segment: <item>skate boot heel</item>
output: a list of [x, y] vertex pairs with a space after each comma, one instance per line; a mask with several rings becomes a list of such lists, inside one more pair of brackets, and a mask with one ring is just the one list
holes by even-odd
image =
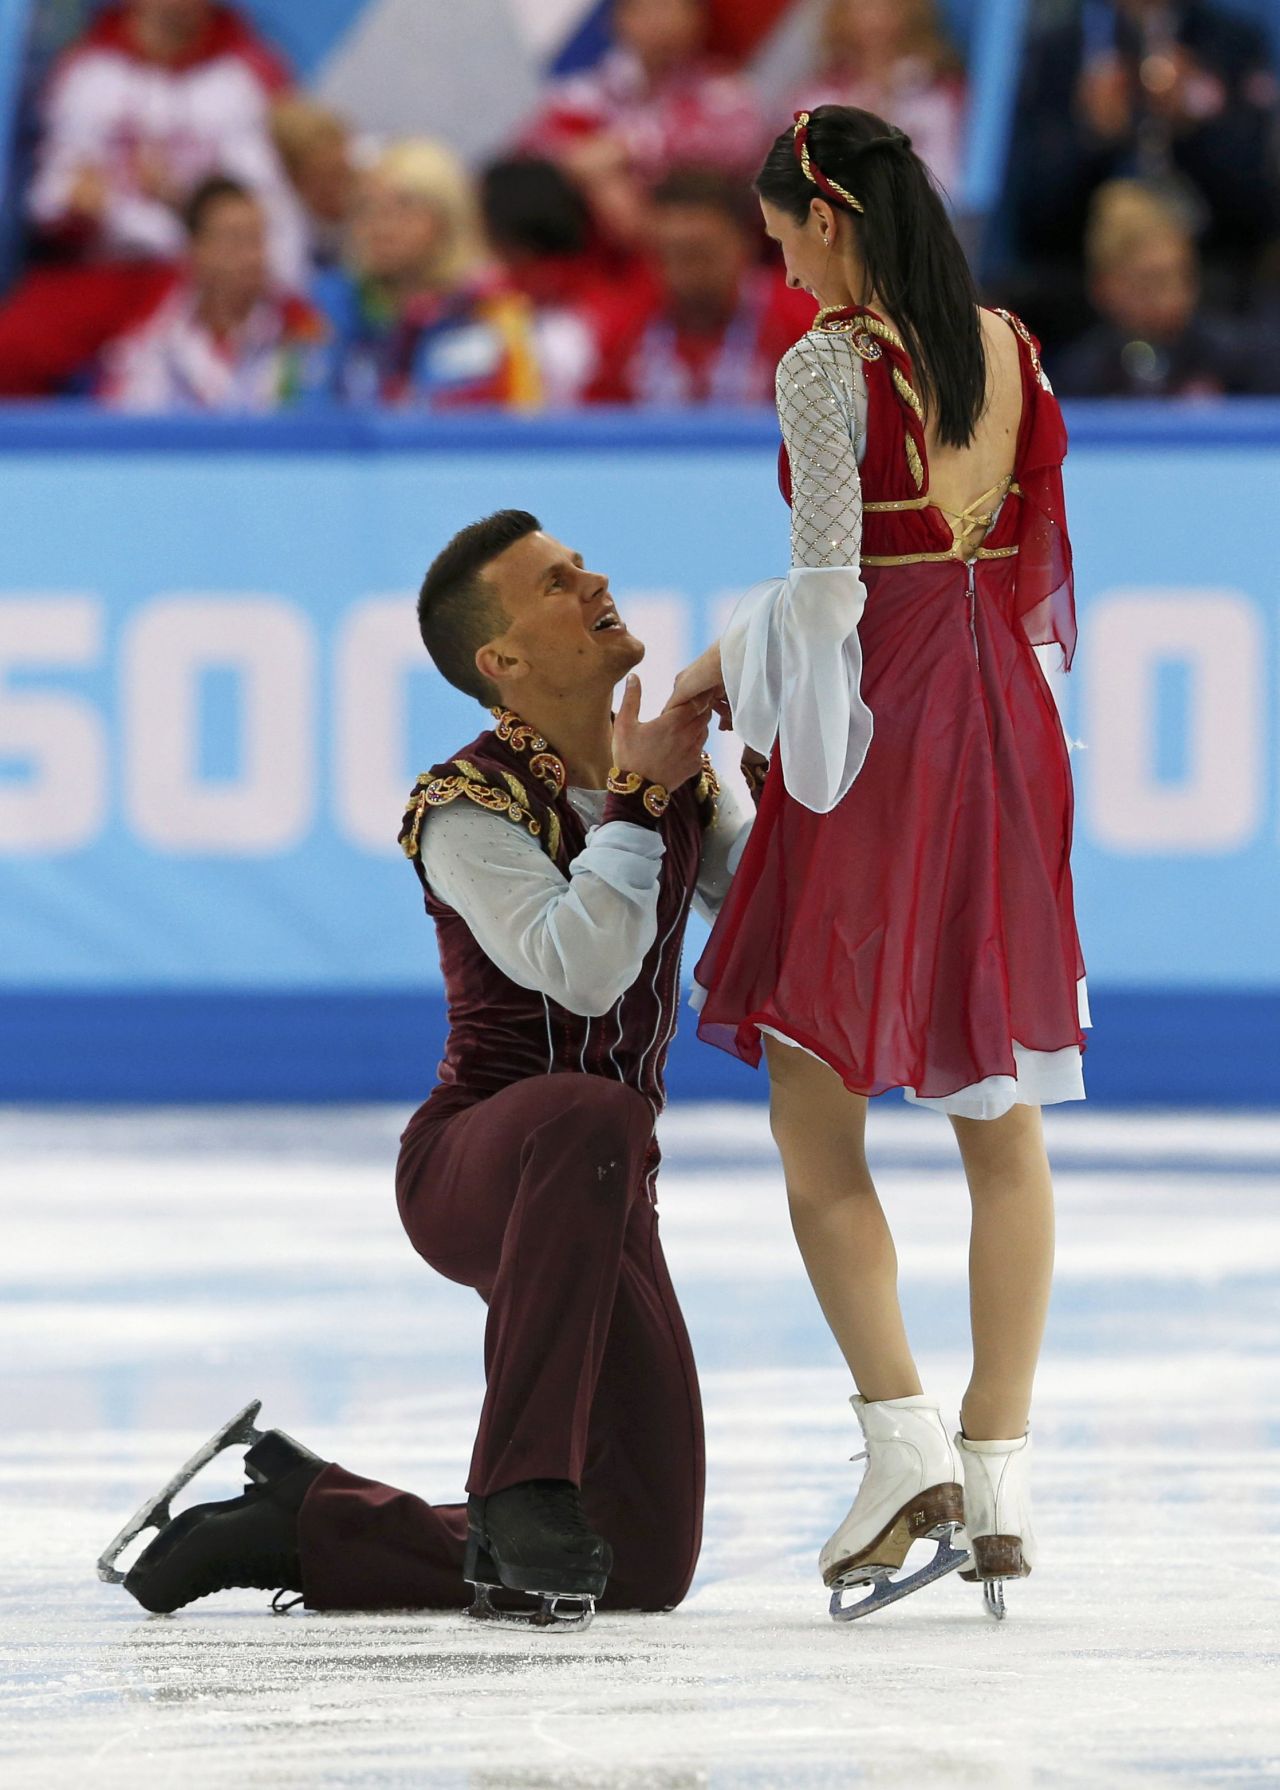
[[974, 1570], [961, 1575], [966, 1579], [979, 1582], [1026, 1577], [1031, 1572], [1024, 1559], [1022, 1538], [1018, 1536], [989, 1535], [975, 1538], [971, 1543]]
[[468, 1533], [464, 1556], [463, 1575], [465, 1581], [480, 1590], [500, 1587], [502, 1583], [496, 1566], [484, 1545], [481, 1536], [472, 1528]]
[[966, 1523], [963, 1541], [971, 1556], [961, 1573], [965, 1581], [982, 1584], [986, 1612], [999, 1621], [1005, 1619], [1004, 1581], [1027, 1578], [1035, 1564], [1036, 1544], [1031, 1522], [1029, 1474], [1031, 1448], [1029, 1432], [1011, 1439], [975, 1441], [960, 1434], [954, 1439], [965, 1464]]
[[273, 1429], [266, 1432], [249, 1449], [244, 1458], [246, 1476], [257, 1485], [268, 1486], [303, 1467], [319, 1470], [325, 1463], [311, 1451], [283, 1431]]

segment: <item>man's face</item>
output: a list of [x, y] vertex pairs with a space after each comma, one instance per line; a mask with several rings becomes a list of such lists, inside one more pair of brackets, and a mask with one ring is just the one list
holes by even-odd
[[265, 293], [268, 283], [268, 270], [265, 223], [260, 206], [252, 198], [227, 195], [206, 206], [198, 233], [191, 242], [190, 257], [193, 279], [198, 290], [231, 303], [250, 304]]
[[653, 227], [654, 248], [666, 291], [675, 308], [726, 315], [736, 309], [742, 281], [750, 263], [750, 251], [744, 234], [733, 219], [712, 205], [666, 205], [657, 207]]
[[508, 618], [507, 629], [480, 653], [480, 670], [504, 689], [534, 688], [561, 695], [588, 688], [609, 692], [643, 657], [644, 649], [617, 615], [605, 575], [585, 569], [580, 555], [540, 530], [515, 543], [491, 563], [484, 574]]
[[1173, 232], [1152, 236], [1121, 265], [1093, 278], [1093, 298], [1100, 311], [1124, 332], [1158, 343], [1171, 343], [1181, 336], [1190, 322], [1198, 301], [1198, 280], [1194, 250], [1186, 238]]

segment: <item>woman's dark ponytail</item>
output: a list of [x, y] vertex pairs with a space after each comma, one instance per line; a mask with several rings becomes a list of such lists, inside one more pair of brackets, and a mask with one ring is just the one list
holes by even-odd
[[866, 274], [865, 302], [876, 293], [900, 330], [928, 414], [935, 418], [940, 440], [959, 448], [969, 444], [986, 404], [986, 366], [974, 279], [941, 197], [929, 173], [904, 136], [876, 115], [854, 108], [830, 105], [817, 108], [808, 118], [807, 145], [811, 166], [860, 201], [860, 213], [822, 189], [803, 172], [791, 128], [777, 137], [754, 184], [758, 195], [801, 224], [807, 219], [813, 197], [826, 197], [854, 222]]

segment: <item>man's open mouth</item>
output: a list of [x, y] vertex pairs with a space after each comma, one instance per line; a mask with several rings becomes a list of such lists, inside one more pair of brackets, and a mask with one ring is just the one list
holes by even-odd
[[599, 633], [612, 630], [624, 631], [624, 625], [616, 611], [608, 609], [597, 621], [591, 629], [591, 633]]

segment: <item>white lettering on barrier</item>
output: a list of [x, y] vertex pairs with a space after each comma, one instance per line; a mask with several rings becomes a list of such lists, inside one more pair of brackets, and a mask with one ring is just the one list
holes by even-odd
[[[133, 615], [124, 635], [121, 683], [126, 807], [135, 833], [149, 845], [171, 853], [274, 854], [298, 846], [312, 824], [316, 781], [316, 657], [314, 624], [299, 608], [276, 597], [176, 594], [155, 599]], [[239, 774], [223, 780], [201, 777], [198, 762], [201, 674], [213, 669], [229, 669], [241, 683]]]
[[42, 592], [37, 595], [6, 595], [0, 602], [0, 757], [25, 767], [21, 779], [0, 778], [0, 851], [28, 854], [75, 851], [89, 845], [105, 827], [107, 809], [107, 753], [103, 722], [95, 705], [71, 692], [9, 687], [6, 681], [17, 672], [90, 669], [99, 661], [103, 643], [103, 612], [100, 600], [94, 596]]
[[[123, 633], [120, 682], [121, 790], [125, 816], [142, 843], [174, 853], [268, 854], [296, 848], [311, 828], [325, 769], [316, 747], [317, 623], [304, 610], [279, 598], [211, 594], [156, 597], [133, 612]], [[1225, 854], [1249, 844], [1260, 824], [1265, 782], [1267, 710], [1262, 620], [1256, 603], [1238, 590], [1111, 589], [1087, 605], [1081, 655], [1082, 731], [1091, 751], [1075, 765], [1085, 790], [1081, 817], [1099, 847], [1119, 853]], [[11, 774], [0, 777], [0, 851], [19, 854], [70, 852], [90, 846], [105, 830], [110, 804], [108, 739], [97, 701], [72, 690], [24, 687], [33, 676], [84, 674], [101, 665], [105, 607], [94, 595], [40, 593], [0, 596], [0, 757]], [[404, 793], [421, 765], [410, 761], [409, 678], [430, 669], [413, 626], [412, 597], [374, 595], [356, 604], [339, 624], [334, 645], [334, 730], [330, 770], [337, 828], [359, 850], [390, 855]], [[676, 591], [620, 593], [619, 610], [649, 648], [643, 670], [646, 713], [655, 713], [678, 668], [692, 656], [691, 603]], [[229, 670], [240, 682], [238, 772], [222, 779], [202, 774], [199, 765], [202, 677], [215, 669]], [[1182, 666], [1188, 694], [1183, 774], [1173, 779], [1159, 775], [1157, 684], [1162, 665]], [[710, 747], [724, 775], [732, 775], [739, 747], [734, 736], [716, 734]], [[722, 628], [736, 595], [725, 591], [706, 606], [710, 627]]]
[[407, 693], [408, 677], [425, 672], [437, 680], [440, 675], [429, 663], [416, 626], [413, 595], [405, 594], [369, 597], [354, 606], [343, 619], [337, 634], [334, 684], [333, 780], [337, 822], [344, 835], [363, 850], [384, 855], [397, 853], [396, 837], [408, 791], [422, 766], [409, 764], [406, 757], [410, 735]]
[[[1247, 845], [1260, 823], [1263, 790], [1265, 691], [1263, 630], [1256, 605], [1244, 594], [1233, 590], [1115, 589], [1094, 599], [1087, 612], [1085, 677], [1087, 761], [1088, 791], [1088, 823], [1096, 842], [1117, 853], [1226, 854]], [[1169, 662], [1185, 666], [1189, 678], [1185, 775], [1175, 781], [1157, 777], [1157, 670]]]

